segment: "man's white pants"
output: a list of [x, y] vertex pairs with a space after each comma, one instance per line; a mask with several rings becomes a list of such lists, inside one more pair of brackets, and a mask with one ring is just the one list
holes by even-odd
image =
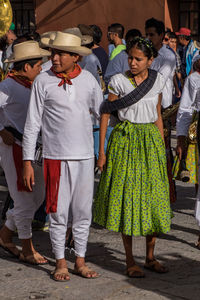
[[94, 178], [94, 158], [85, 160], [67, 161], [61, 161], [61, 172], [58, 196], [57, 211], [56, 213], [51, 213], [49, 217], [50, 226], [49, 227], [53, 251], [56, 259], [61, 259], [65, 257], [65, 247], [66, 233], [68, 225], [69, 208], [71, 209], [72, 217], [72, 229], [75, 246], [75, 254], [80, 257], [85, 257], [89, 232], [89, 228], [91, 223], [93, 194]]
[[44, 185], [43, 172], [42, 167], [34, 165], [35, 177], [35, 185], [33, 188], [33, 192], [18, 191], [17, 186], [17, 176], [13, 156], [12, 146], [9, 146], [3, 143], [3, 142], [0, 136], [0, 150], [1, 164], [4, 171], [10, 195], [14, 202], [14, 208], [7, 211], [7, 219], [5, 224], [7, 228], [13, 231], [17, 228], [19, 239], [27, 239], [31, 238], [32, 234], [32, 230], [31, 225], [34, 215], [36, 211], [44, 201], [45, 192]]

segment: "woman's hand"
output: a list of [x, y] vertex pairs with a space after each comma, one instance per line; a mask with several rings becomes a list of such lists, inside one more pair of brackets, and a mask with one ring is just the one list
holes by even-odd
[[99, 171], [103, 171], [104, 167], [105, 169], [106, 163], [106, 155], [103, 153], [99, 153], [99, 157], [97, 163], [98, 168], [101, 170]]

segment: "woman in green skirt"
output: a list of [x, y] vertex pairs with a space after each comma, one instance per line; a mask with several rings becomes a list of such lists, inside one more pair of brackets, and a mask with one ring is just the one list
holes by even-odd
[[[118, 110], [119, 123], [115, 127], [112, 132], [109, 141], [106, 156], [104, 152], [104, 144], [106, 132], [110, 114], [105, 113], [101, 115], [100, 134], [100, 143], [98, 165], [102, 172], [100, 181], [94, 203], [94, 222], [95, 222], [110, 230], [117, 232], [121, 232], [126, 255], [127, 275], [131, 277], [144, 277], [144, 272], [135, 262], [132, 251], [132, 236], [146, 236], [146, 261], [144, 267], [159, 273], [163, 273], [167, 272], [167, 268], [157, 261], [154, 256], [154, 249], [157, 233], [166, 233], [170, 230], [171, 214], [169, 195], [169, 188], [166, 164], [166, 160], [161, 111], [162, 90], [165, 83], [161, 74], [157, 72], [157, 77], [153, 86], [147, 94], [135, 104], [123, 109]], [[157, 53], [150, 42], [141, 38], [136, 38], [127, 45], [128, 59], [130, 70], [123, 74], [118, 74], [112, 77], [109, 86], [109, 101], [114, 101], [125, 96], [147, 79], [149, 75], [149, 68], [153, 60]]]

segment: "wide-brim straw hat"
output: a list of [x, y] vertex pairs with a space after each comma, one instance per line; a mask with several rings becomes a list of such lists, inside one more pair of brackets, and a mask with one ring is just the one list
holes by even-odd
[[44, 39], [41, 39], [42, 44], [46, 46], [47, 47], [73, 53], [77, 54], [81, 56], [86, 56], [91, 54], [92, 52], [91, 50], [86, 47], [82, 46], [81, 45], [81, 39], [80, 37], [73, 34], [57, 31], [55, 35], [54, 34]]
[[41, 58], [46, 56], [50, 56], [51, 54], [50, 52], [39, 47], [39, 46], [38, 42], [34, 41], [27, 41], [14, 45], [13, 50], [13, 52], [9, 58], [4, 61], [7, 63], [16, 62], [33, 59], [37, 58]]
[[77, 36], [81, 38], [81, 45], [83, 46], [89, 44], [93, 42], [93, 37], [89, 35], [83, 35], [78, 27], [74, 27], [72, 28], [68, 28], [63, 30], [63, 32], [72, 34]]

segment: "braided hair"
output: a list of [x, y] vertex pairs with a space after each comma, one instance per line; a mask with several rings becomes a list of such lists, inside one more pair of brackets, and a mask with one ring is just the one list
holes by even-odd
[[127, 53], [134, 47], [135, 47], [143, 52], [143, 53], [149, 60], [152, 56], [153, 58], [157, 57], [158, 53], [156, 49], [154, 47], [151, 41], [145, 38], [139, 37], [134, 38], [134, 39], [127, 43], [126, 49]]

